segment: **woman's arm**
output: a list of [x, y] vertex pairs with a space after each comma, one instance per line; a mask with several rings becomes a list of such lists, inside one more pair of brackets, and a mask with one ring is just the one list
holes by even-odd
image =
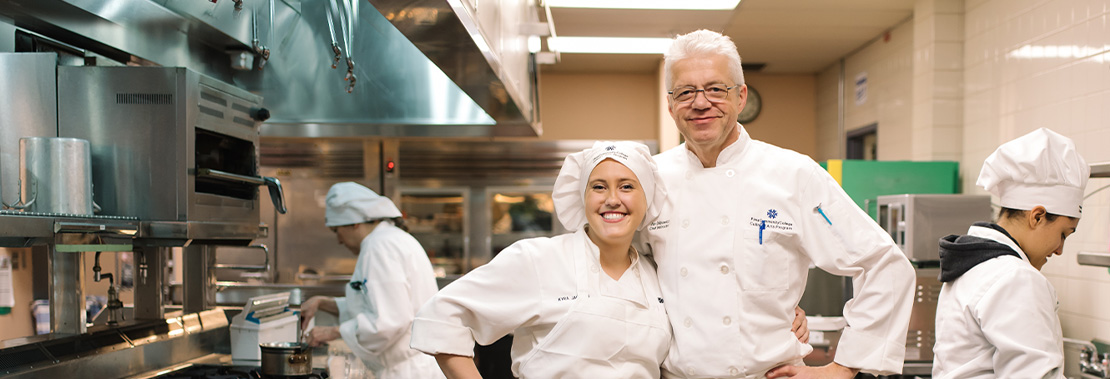
[[435, 354], [434, 356], [442, 371], [448, 379], [471, 379], [475, 378], [480, 379], [481, 377], [477, 369], [473, 357], [448, 354]]

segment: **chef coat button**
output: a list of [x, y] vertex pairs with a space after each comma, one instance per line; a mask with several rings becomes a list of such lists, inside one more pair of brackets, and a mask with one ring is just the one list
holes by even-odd
[[592, 272], [597, 273], [599, 270], [597, 266], [591, 266], [590, 269]]
[[731, 169], [727, 169], [729, 170], [726, 170], [725, 175], [730, 178], [734, 176], [735, 175], [735, 171]]
[[684, 221], [683, 219], [682, 226], [684, 228], [688, 228], [690, 223], [689, 219], [685, 219]]
[[728, 225], [730, 220], [729, 219], [727, 216], [723, 216], [721, 220], [723, 226], [724, 225]]
[[689, 171], [687, 171], [685, 175], [685, 177], [688, 181], [689, 180], [693, 178], [693, 173]]
[[695, 370], [693, 367], [689, 367], [686, 371], [689, 376], [694, 376], [696, 371]]
[[692, 326], [692, 318], [691, 320], [688, 316], [684, 321], [684, 326], [688, 328]]
[[[723, 319], [723, 323], [726, 327], [727, 326], [731, 324], [731, 319], [729, 316], [725, 316]], [[734, 372], [732, 375], [736, 375]]]
[[730, 270], [727, 264], [723, 264], [720, 268], [721, 273], [724, 274], [728, 274]]
[[729, 370], [730, 375], [733, 376], [737, 376], [739, 375], [739, 371], [738, 369], [734, 367], [730, 367]]
[[688, 275], [688, 270], [685, 268], [681, 268], [680, 271], [680, 276], [685, 277]]

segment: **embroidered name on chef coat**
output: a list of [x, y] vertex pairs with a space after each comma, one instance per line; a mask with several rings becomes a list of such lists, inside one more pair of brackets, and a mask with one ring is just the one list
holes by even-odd
[[650, 224], [648, 229], [652, 231], [657, 230], [664, 229], [669, 227], [669, 220], [658, 220], [660, 221], [655, 221]]
[[770, 229], [782, 231], [792, 231], [794, 227], [792, 222], [786, 219], [786, 215], [779, 213], [777, 209], [772, 208], [755, 217], [750, 217], [749, 225], [763, 229]]

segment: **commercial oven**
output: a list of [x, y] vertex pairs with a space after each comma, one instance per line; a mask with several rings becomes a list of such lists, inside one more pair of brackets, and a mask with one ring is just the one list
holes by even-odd
[[261, 106], [260, 96], [184, 68], [166, 67], [60, 67], [58, 71], [58, 136], [86, 139], [91, 145], [94, 197], [105, 215], [137, 217], [142, 220], [201, 222], [208, 224], [234, 224], [257, 228], [259, 221], [259, 185], [269, 187], [276, 209], [284, 210], [280, 184], [276, 179], [259, 176], [259, 129], [269, 112]]

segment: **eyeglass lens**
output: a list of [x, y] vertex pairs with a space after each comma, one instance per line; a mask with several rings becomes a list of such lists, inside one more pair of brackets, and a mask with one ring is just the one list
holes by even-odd
[[726, 98], [730, 87], [722, 85], [713, 85], [702, 89], [697, 89], [693, 87], [684, 87], [678, 88], [672, 91], [672, 96], [675, 101], [680, 102], [692, 102], [699, 92], [702, 92], [708, 100], [722, 100]]

